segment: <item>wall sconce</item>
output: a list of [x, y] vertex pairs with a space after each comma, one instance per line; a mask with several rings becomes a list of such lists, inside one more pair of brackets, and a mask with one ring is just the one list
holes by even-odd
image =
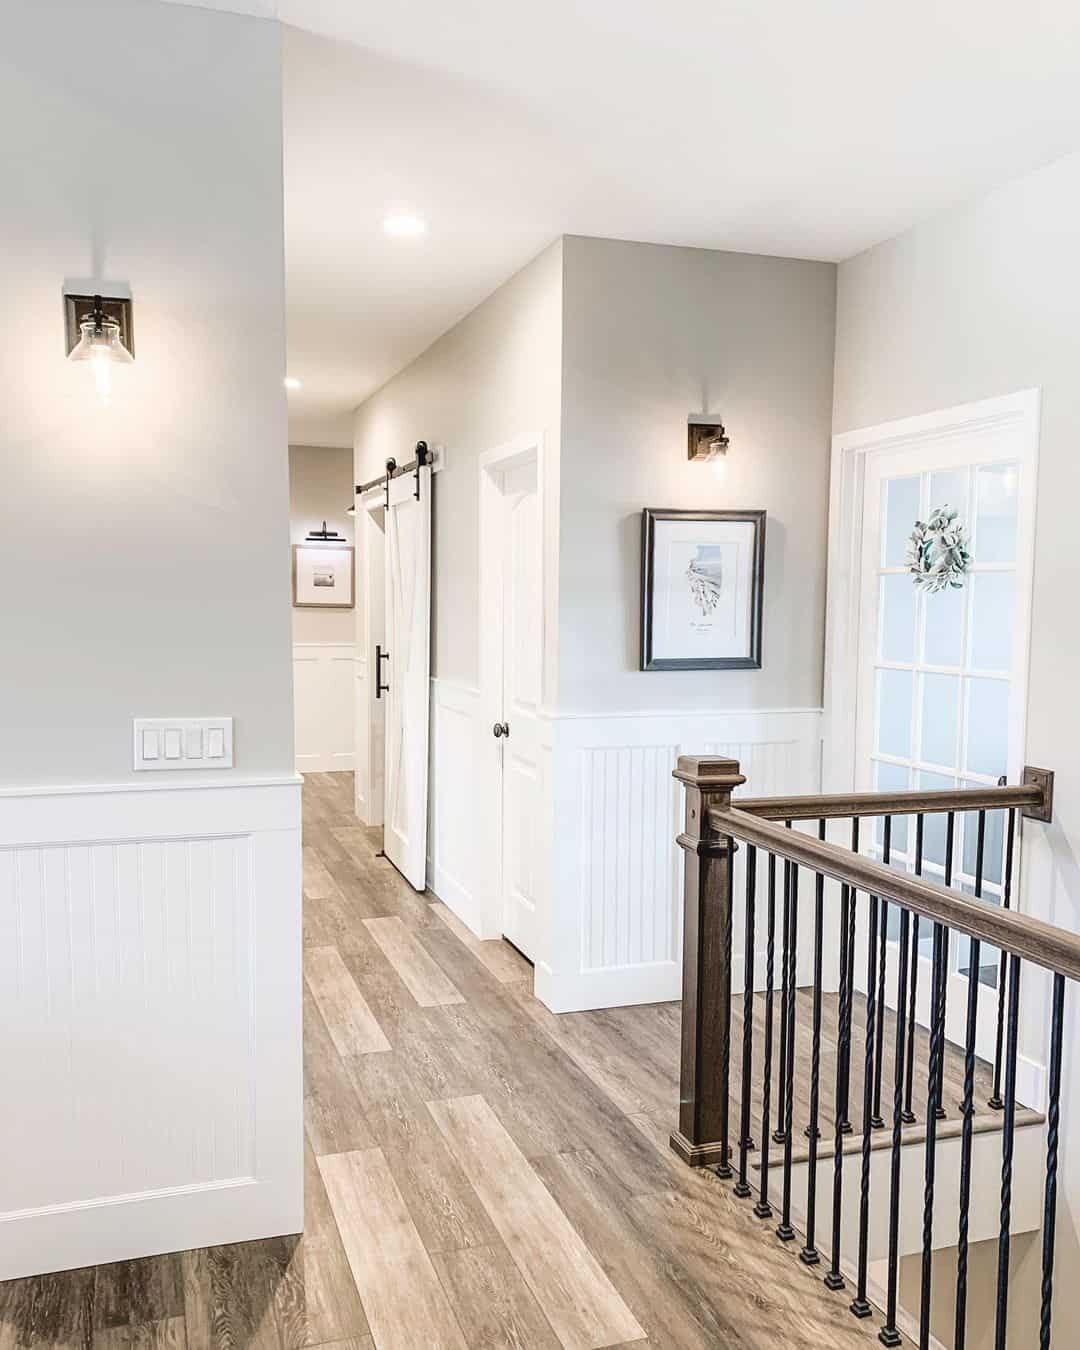
[[688, 421], [688, 460], [692, 462], [709, 462], [725, 456], [730, 442], [722, 423], [695, 419], [691, 417]]
[[126, 298], [65, 294], [65, 310], [68, 359], [74, 361], [87, 361], [91, 363], [98, 392], [104, 404], [109, 404], [111, 393], [111, 369], [114, 364], [124, 365], [133, 363], [132, 302]]

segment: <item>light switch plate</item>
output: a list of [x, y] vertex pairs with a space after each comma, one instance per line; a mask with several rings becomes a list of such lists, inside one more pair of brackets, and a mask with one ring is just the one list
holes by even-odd
[[134, 770], [139, 771], [159, 771], [205, 769], [227, 769], [233, 767], [233, 719], [229, 717], [203, 718], [135, 718], [133, 725]]

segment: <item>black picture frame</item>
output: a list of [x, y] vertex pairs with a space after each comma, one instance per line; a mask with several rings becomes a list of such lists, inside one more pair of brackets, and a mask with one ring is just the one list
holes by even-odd
[[[762, 665], [762, 635], [765, 551], [766, 512], [762, 509], [705, 511], [646, 508], [642, 512], [641, 619], [640, 667], [641, 671], [724, 669], [760, 669]], [[745, 656], [718, 657], [656, 658], [653, 653], [653, 634], [655, 574], [654, 561], [657, 524], [668, 521], [745, 523], [753, 526], [749, 653]]]

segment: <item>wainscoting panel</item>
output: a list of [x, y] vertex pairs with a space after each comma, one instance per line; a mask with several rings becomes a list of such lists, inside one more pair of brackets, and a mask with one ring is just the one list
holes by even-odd
[[476, 935], [486, 938], [500, 935], [482, 910], [486, 871], [490, 866], [492, 849], [499, 845], [494, 821], [479, 807], [482, 791], [480, 755], [487, 744], [481, 741], [480, 691], [439, 679], [432, 679], [432, 722], [430, 774], [428, 884], [433, 891]]
[[757, 794], [820, 791], [821, 713], [813, 710], [652, 714], [557, 718], [553, 723], [554, 765], [554, 833], [550, 955], [537, 965], [537, 994], [554, 1012], [677, 999], [681, 991], [682, 855], [673, 842], [681, 820], [681, 793], [671, 776], [678, 754], [722, 755], [738, 759], [748, 780], [743, 792]]
[[299, 786], [289, 781], [270, 785], [45, 792], [0, 798], [0, 1042], [6, 1106], [0, 1120], [0, 1279], [296, 1230], [301, 1226], [300, 935]]
[[296, 767], [298, 772], [327, 772], [352, 770], [355, 763], [354, 737], [355, 715], [355, 643], [294, 643], [293, 650]]

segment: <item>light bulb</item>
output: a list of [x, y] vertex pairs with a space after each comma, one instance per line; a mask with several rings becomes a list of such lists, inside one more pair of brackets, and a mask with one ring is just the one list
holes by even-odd
[[119, 323], [104, 313], [100, 297], [95, 297], [95, 309], [80, 322], [80, 339], [69, 355], [71, 361], [86, 361], [90, 363], [98, 393], [104, 406], [108, 406], [111, 400], [113, 364], [132, 364], [133, 357], [121, 340]]
[[111, 362], [107, 354], [101, 350], [96, 350], [91, 357], [90, 362], [98, 394], [104, 406], [109, 406], [111, 399], [112, 386], [111, 375]]

